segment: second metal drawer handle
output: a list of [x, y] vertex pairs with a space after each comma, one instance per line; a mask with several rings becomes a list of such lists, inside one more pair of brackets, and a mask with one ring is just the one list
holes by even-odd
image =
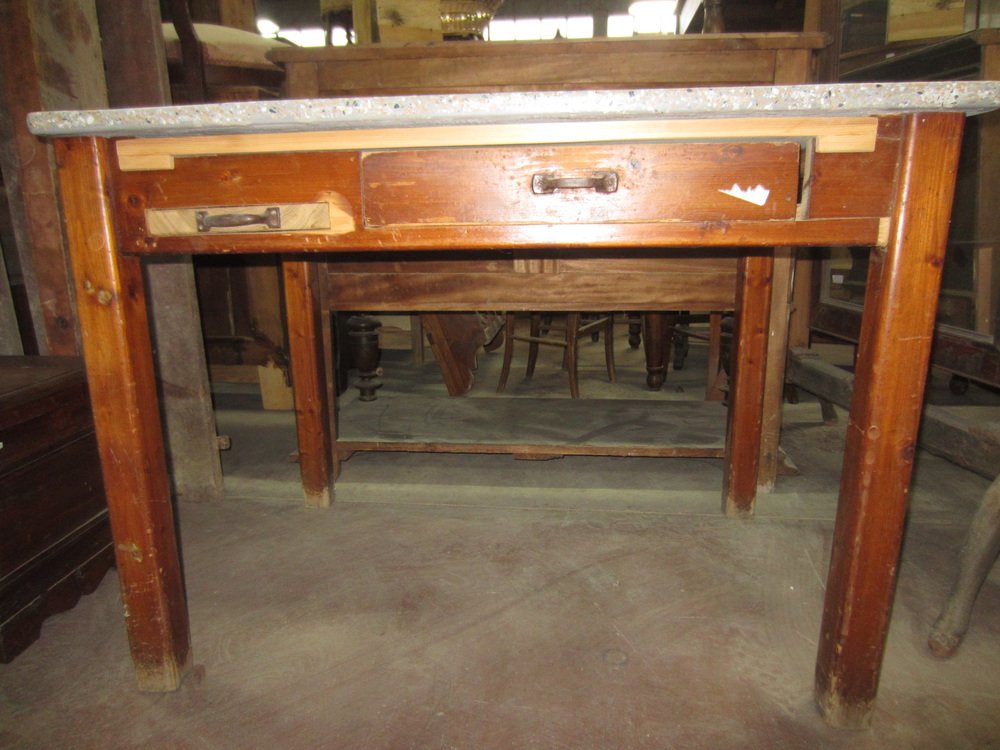
[[207, 232], [214, 228], [226, 228], [243, 227], [257, 225], [264, 225], [270, 229], [281, 229], [281, 223], [280, 209], [276, 207], [270, 207], [262, 214], [238, 213], [232, 213], [209, 215], [207, 211], [196, 211], [197, 231], [202, 232]]
[[618, 188], [618, 174], [613, 171], [603, 171], [594, 173], [588, 176], [579, 176], [571, 177], [552, 174], [535, 174], [532, 178], [532, 192], [536, 194], [546, 194], [551, 193], [558, 189], [592, 189], [596, 192], [605, 194], [616, 192]]

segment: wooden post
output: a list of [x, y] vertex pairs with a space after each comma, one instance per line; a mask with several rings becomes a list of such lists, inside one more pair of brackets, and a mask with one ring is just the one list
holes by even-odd
[[964, 118], [960, 113], [908, 115], [887, 248], [873, 251], [870, 262], [839, 501], [816, 670], [816, 700], [827, 722], [836, 727], [863, 728], [869, 724], [876, 694], [897, 569], [935, 317]]
[[3, 0], [0, 4], [0, 138], [7, 146], [0, 151], [0, 158], [11, 209], [17, 251], [39, 354], [74, 355], [80, 354], [68, 258], [56, 194], [55, 174], [49, 147], [27, 130], [26, 119], [28, 112], [47, 109], [74, 109], [104, 107], [106, 101], [93, 2], [66, 3], [53, 0]]
[[306, 504], [317, 507], [328, 507], [332, 499], [331, 487], [334, 475], [331, 417], [333, 406], [327, 387], [326, 362], [323, 339], [325, 327], [322, 318], [317, 262], [309, 260], [282, 260], [284, 282], [293, 392], [295, 406], [300, 468]]
[[[224, 498], [224, 488], [200, 319], [193, 266], [188, 255], [145, 264], [153, 324], [157, 373], [162, 387], [161, 416], [166, 426], [171, 478], [177, 499], [187, 501], [216, 501]], [[155, 0], [96, 0], [106, 69], [112, 73], [108, 78], [108, 99], [111, 106], [154, 106], [171, 103], [159, 9]]]
[[757, 488], [771, 297], [771, 285], [774, 261], [773, 250], [748, 251], [740, 257], [737, 274], [736, 311], [732, 345], [734, 351], [726, 443], [726, 468], [723, 491], [723, 509], [728, 516], [746, 517], [753, 514]]
[[140, 690], [176, 690], [190, 665], [190, 636], [159, 414], [141, 264], [137, 258], [120, 254], [115, 230], [106, 141], [92, 138], [61, 139], [56, 145], [64, 212], [75, 281], [84, 352], [120, 581], [129, 639]]
[[18, 355], [23, 354], [23, 348], [20, 339], [18, 325], [2, 246], [0, 246], [0, 355]]

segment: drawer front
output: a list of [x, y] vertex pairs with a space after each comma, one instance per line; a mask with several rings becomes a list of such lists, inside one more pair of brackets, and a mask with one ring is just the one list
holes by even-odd
[[142, 252], [157, 247], [162, 239], [167, 245], [175, 238], [186, 251], [243, 249], [268, 250], [268, 242], [280, 242], [283, 235], [337, 236], [355, 231], [359, 220], [357, 154], [334, 152], [330, 153], [250, 154], [177, 159], [173, 170], [119, 172], [117, 197], [125, 248]]
[[722, 221], [790, 219], [795, 217], [799, 186], [799, 146], [795, 143], [676, 143], [672, 144], [602, 145], [558, 147], [438, 149], [366, 153], [361, 161], [364, 220], [366, 227], [424, 224], [440, 225], [687, 221]]
[[93, 519], [106, 511], [96, 440], [92, 434], [77, 439], [51, 454], [0, 477], [0, 522], [4, 529], [4, 544], [0, 546], [0, 579]]

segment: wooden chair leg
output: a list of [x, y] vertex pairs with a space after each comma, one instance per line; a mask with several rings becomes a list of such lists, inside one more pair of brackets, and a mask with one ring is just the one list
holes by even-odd
[[948, 600], [932, 628], [929, 639], [929, 647], [933, 655], [940, 658], [950, 657], [957, 651], [967, 630], [976, 597], [1000, 552], [1000, 477], [998, 477], [987, 490], [971, 523], [959, 560], [959, 572]]
[[566, 342], [565, 359], [569, 375], [569, 382], [571, 397], [575, 399], [580, 398], [578, 378], [578, 333], [580, 317], [580, 313], [568, 313], [566, 327]]
[[509, 374], [512, 361], [514, 343], [515, 315], [513, 312], [506, 312], [504, 350], [502, 367], [496, 392], [500, 393], [504, 391]]
[[610, 382], [617, 383], [614, 355], [614, 314], [609, 313], [605, 327], [605, 354], [607, 374]]
[[[526, 369], [526, 378], [533, 376], [537, 360], [539, 348], [539, 344], [535, 341], [529, 342], [529, 351]], [[540, 337], [542, 328], [542, 315], [539, 313], [531, 313], [530, 336], [536, 338]]]

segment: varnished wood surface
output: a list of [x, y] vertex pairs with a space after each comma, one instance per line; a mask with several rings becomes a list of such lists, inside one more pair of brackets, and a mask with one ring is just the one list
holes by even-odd
[[752, 516], [756, 497], [765, 382], [774, 255], [772, 251], [743, 256], [739, 263], [732, 351], [733, 358], [726, 444], [727, 465], [723, 485], [723, 510], [730, 516]]
[[526, 455], [723, 456], [726, 408], [716, 402], [677, 402], [661, 403], [615, 399], [487, 398], [463, 399], [380, 395], [376, 402], [351, 402], [340, 409], [338, 450], [397, 450], [450, 452], [507, 453]]
[[318, 267], [315, 263], [294, 259], [284, 259], [282, 263], [284, 286], [288, 316], [287, 322], [298, 444], [298, 455], [306, 504], [318, 507], [330, 506], [331, 488], [335, 472], [332, 442], [336, 436], [329, 430], [331, 405], [327, 382], [327, 359], [324, 353], [324, 326], [318, 286]]
[[[132, 252], [300, 252], [490, 248], [657, 247], [692, 245], [706, 247], [878, 243], [884, 240], [892, 174], [899, 147], [899, 118], [882, 118], [873, 154], [813, 154], [799, 185], [798, 143], [704, 144], [641, 144], [618, 146], [455, 149], [446, 151], [342, 152], [213, 156], [178, 160], [171, 171], [120, 173], [116, 198], [125, 218], [123, 245]], [[330, 229], [304, 232], [258, 231], [223, 236], [207, 233], [186, 237], [155, 237], [146, 223], [147, 212], [286, 204], [292, 202], [327, 204], [336, 220]], [[553, 194], [535, 195], [530, 188], [533, 174], [582, 175], [596, 170], [616, 171], [620, 178], [619, 191], [605, 195], [589, 190], [560, 190]], [[721, 193], [735, 184], [744, 189], [760, 184], [773, 192], [761, 208]], [[715, 165], [689, 189], [677, 188], [698, 170], [698, 163]], [[392, 175], [405, 172], [405, 180]]]
[[872, 254], [866, 294], [864, 319], [856, 362], [856, 372], [816, 673], [817, 700], [828, 721], [836, 725], [858, 727], [870, 722], [890, 614], [929, 357], [959, 151], [964, 119], [959, 114], [913, 115], [905, 125], [902, 164], [895, 188], [896, 213], [886, 251]]
[[176, 690], [191, 663], [189, 625], [180, 566], [154, 374], [142, 270], [139, 260], [119, 253], [110, 185], [110, 171], [106, 141], [84, 138], [61, 140], [56, 145], [67, 234], [71, 247], [80, 325], [90, 334], [84, 337], [84, 353], [123, 599], [129, 615], [126, 621], [139, 687], [151, 690]]
[[[638, 144], [623, 146], [550, 147], [538, 146], [528, 149], [485, 149], [413, 150], [365, 154], [361, 162], [365, 224], [368, 228], [412, 223], [430, 225], [557, 222], [562, 224], [647, 221], [668, 218], [675, 221], [721, 221], [789, 219], [795, 216], [799, 174], [799, 145], [794, 143]], [[531, 186], [535, 174], [566, 178], [588, 177], [594, 174], [614, 174], [618, 187], [607, 194], [590, 189], [560, 189], [548, 194], [535, 194]], [[748, 189], [760, 184], [770, 192], [762, 206], [719, 192], [736, 184]]]

